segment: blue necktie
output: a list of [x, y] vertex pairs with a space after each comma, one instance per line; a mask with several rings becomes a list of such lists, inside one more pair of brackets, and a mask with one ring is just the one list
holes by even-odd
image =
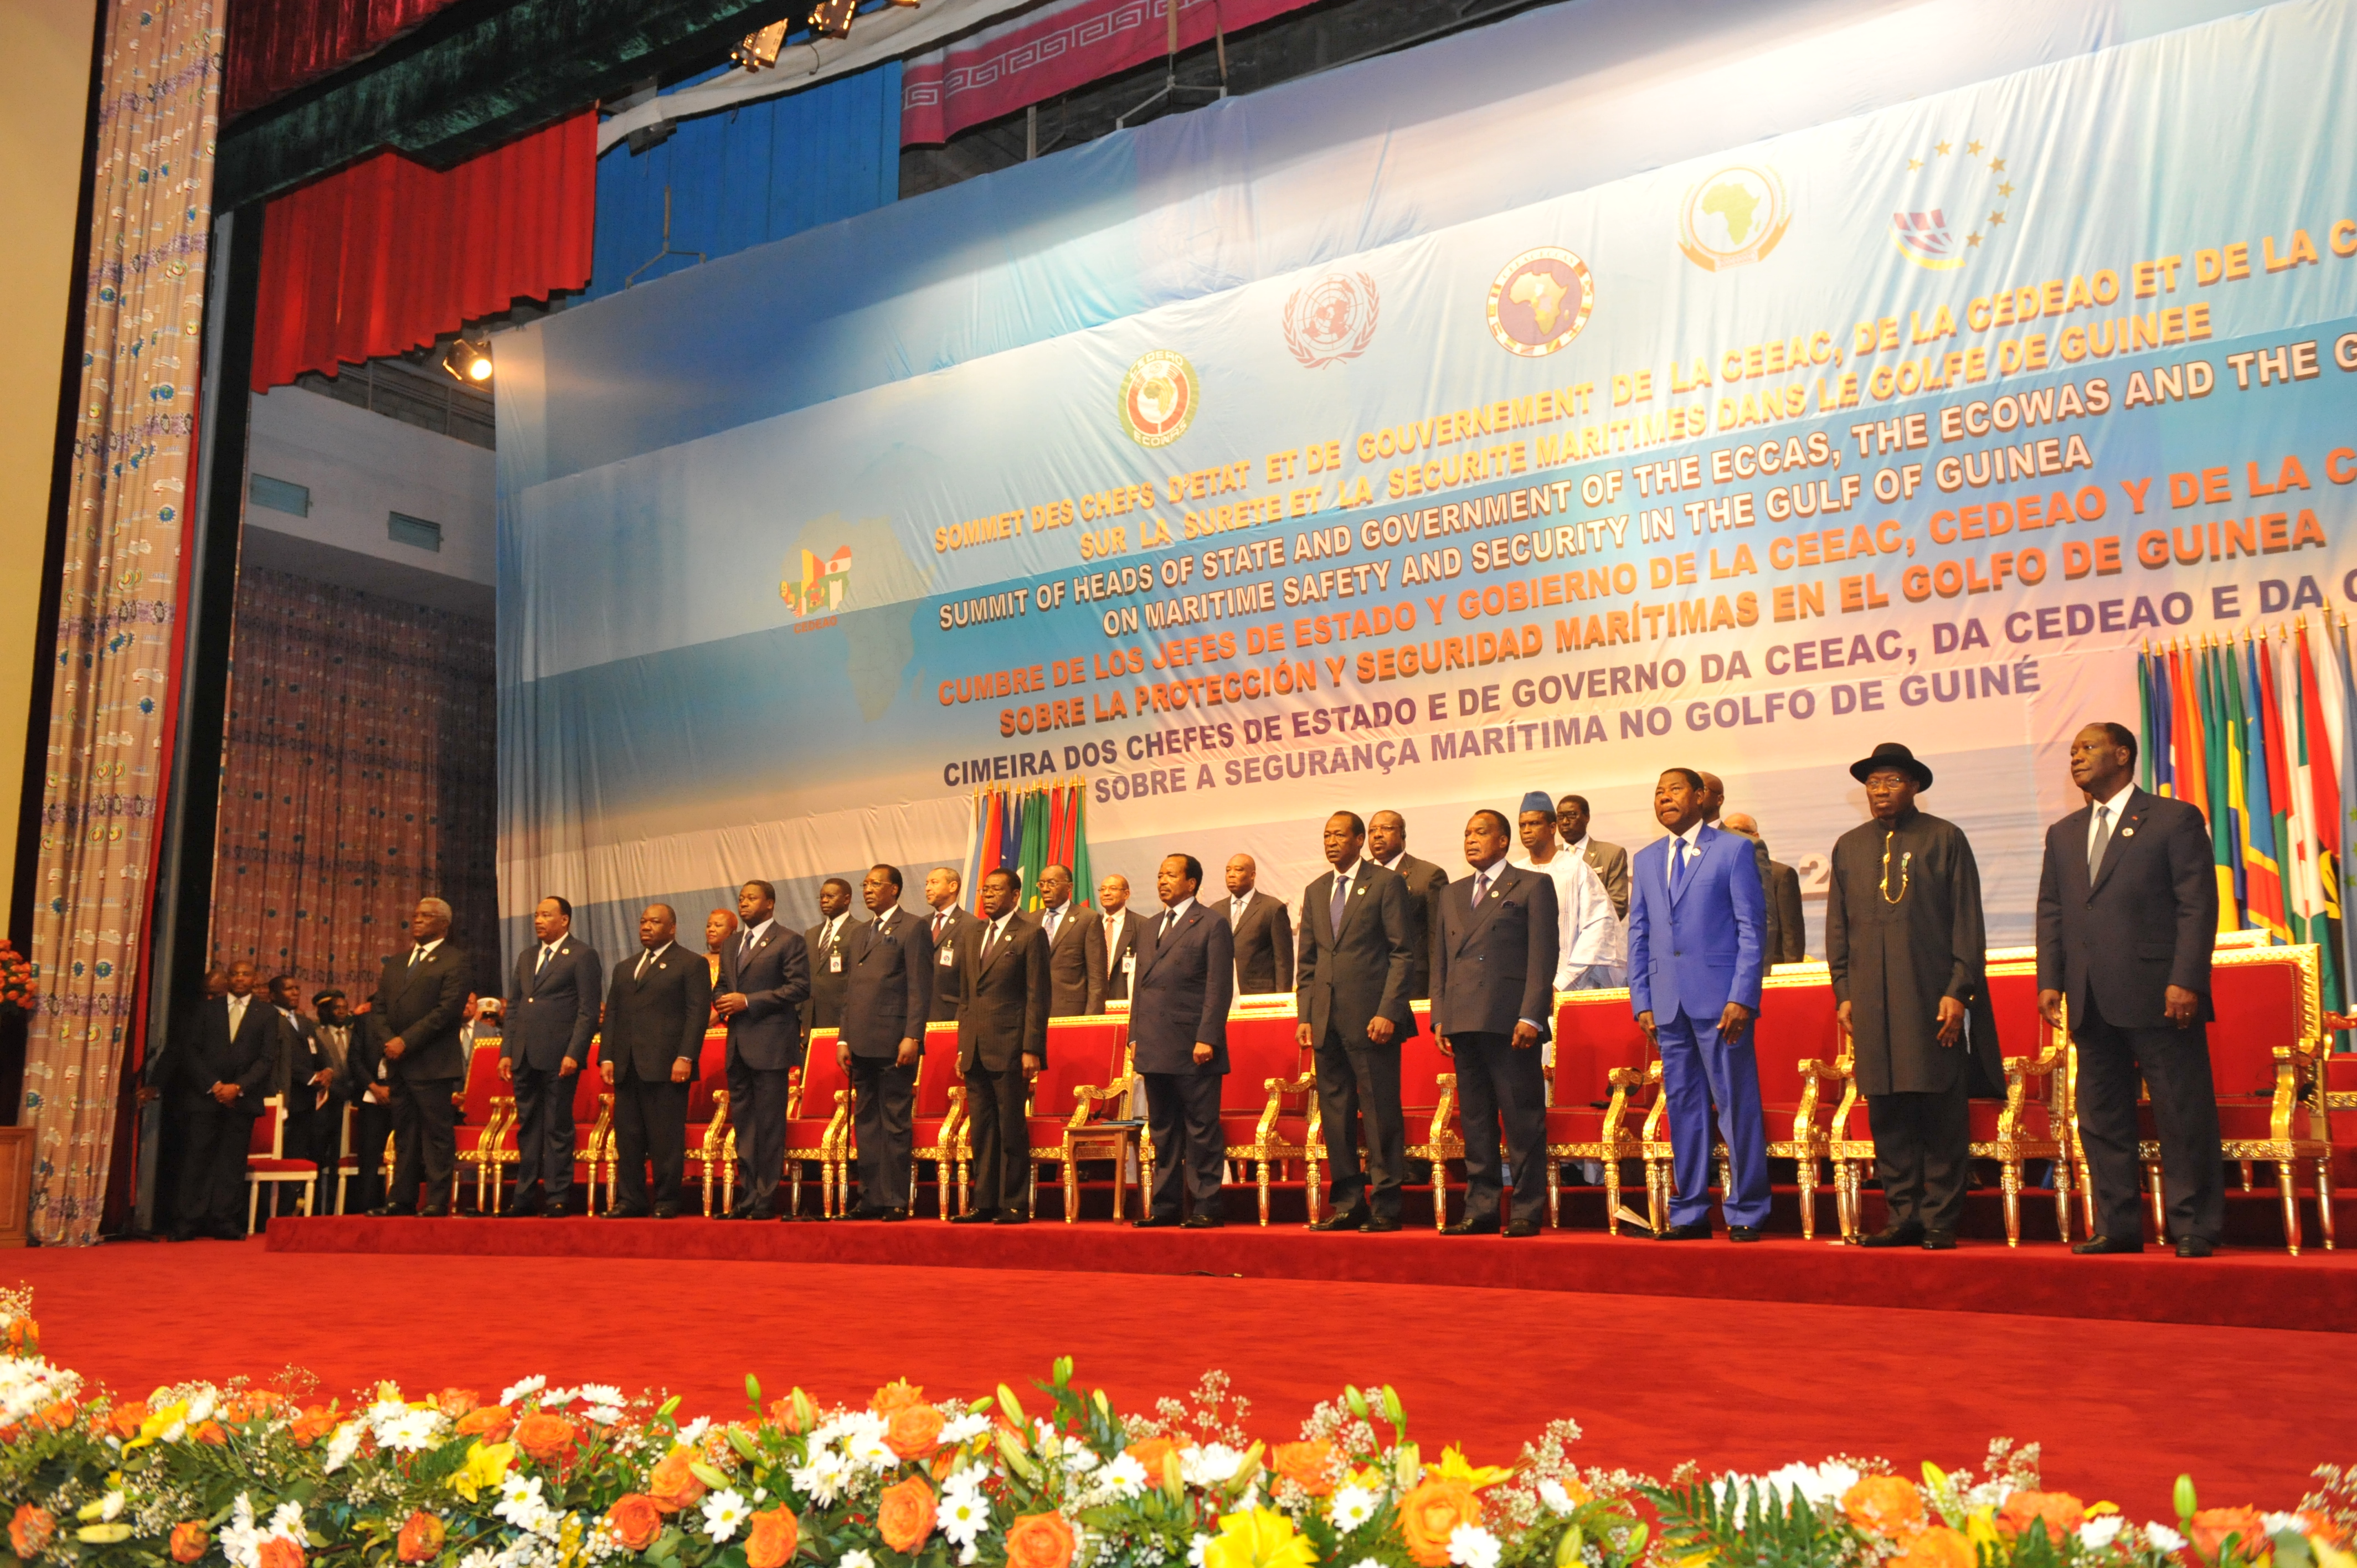
[[1686, 865], [1687, 844], [1682, 838], [1674, 842], [1670, 885], [1673, 892], [1676, 891], [1682, 883]]
[[1349, 886], [1347, 876], [1338, 873], [1329, 914], [1329, 930], [1338, 939], [1345, 910]]

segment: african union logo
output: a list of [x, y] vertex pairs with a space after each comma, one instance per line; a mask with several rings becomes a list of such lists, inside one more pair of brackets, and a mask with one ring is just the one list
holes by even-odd
[[2003, 157], [1992, 156], [1986, 143], [1977, 139], [1960, 143], [1947, 139], [1934, 143], [1928, 156], [1907, 156], [1902, 206], [1891, 217], [1892, 242], [1900, 253], [1916, 265], [1932, 271], [1951, 271], [1962, 266], [1974, 252], [1996, 240], [2007, 222], [2008, 200], [2016, 190]]
[[1570, 251], [1542, 246], [1518, 254], [1499, 273], [1489, 289], [1487, 311], [1490, 328], [1499, 344], [1512, 353], [1531, 358], [1551, 354], [1567, 345], [1587, 325], [1594, 306], [1594, 280], [1585, 262]]
[[1282, 315], [1286, 347], [1306, 368], [1319, 368], [1338, 360], [1356, 358], [1366, 349], [1376, 329], [1380, 302], [1376, 286], [1370, 274], [1361, 272], [1350, 274], [1330, 274], [1290, 295]]
[[1121, 388], [1120, 406], [1123, 424], [1134, 440], [1149, 449], [1168, 446], [1185, 433], [1196, 413], [1200, 397], [1200, 381], [1189, 360], [1174, 350], [1156, 349], [1139, 358], [1128, 370]]
[[1733, 166], [1716, 172], [1687, 191], [1680, 214], [1680, 249], [1689, 260], [1705, 270], [1717, 272], [1763, 260], [1778, 244], [1792, 221], [1792, 208], [1781, 179], [1775, 171], [1763, 166]]
[[799, 578], [791, 575], [796, 565], [790, 560], [787, 566], [788, 575], [780, 580], [780, 596], [787, 607], [795, 615], [811, 616], [840, 610], [849, 585], [853, 552], [846, 544], [823, 559], [807, 549], [799, 553]]

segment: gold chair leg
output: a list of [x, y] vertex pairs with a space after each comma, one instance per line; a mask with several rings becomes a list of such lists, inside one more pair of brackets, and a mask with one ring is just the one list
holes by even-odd
[[2332, 1176], [2330, 1158], [2319, 1158], [2317, 1163], [2318, 1198], [2324, 1249], [2329, 1251], [2336, 1249], [2334, 1223]]
[[2018, 1248], [2020, 1232], [2021, 1165], [2018, 1161], [2008, 1159], [2001, 1164], [2001, 1187], [2008, 1248]]
[[1608, 1235], [1616, 1238], [1620, 1235], [1620, 1161], [1608, 1152], [1608, 1156], [1603, 1163], [1606, 1174], [1606, 1197]]
[[1065, 1223], [1077, 1224], [1079, 1187], [1076, 1162], [1068, 1157], [1062, 1165], [1062, 1186]]
[[2301, 1227], [2297, 1192], [2296, 1162], [2286, 1158], [2277, 1164], [2287, 1254], [2297, 1257], [2299, 1253], [2302, 1240]]
[[2072, 1230], [2070, 1202], [2071, 1186], [2070, 1166], [2068, 1161], [2058, 1159], [2053, 1162], [2051, 1178], [2054, 1184], [2054, 1193], [2060, 1238], [2064, 1246], [2071, 1245]]
[[1445, 1229], [1447, 1209], [1446, 1159], [1437, 1157], [1432, 1163], [1432, 1181], [1434, 1209], [1434, 1223], [1436, 1233]]
[[1270, 1162], [1265, 1157], [1255, 1161], [1258, 1195], [1258, 1220], [1260, 1228], [1266, 1229], [1269, 1223], [1270, 1187]]
[[2148, 1201], [2157, 1243], [2165, 1244], [2169, 1240], [2167, 1230], [2165, 1200], [2161, 1170], [2157, 1165], [2146, 1167], [2147, 1185], [2148, 1191]]
[[1560, 1213], [1560, 1163], [1551, 1152], [1547, 1156], [1546, 1183], [1549, 1229], [1561, 1229]]
[[1814, 1156], [1803, 1157], [1798, 1164], [1802, 1179], [1798, 1195], [1804, 1241], [1813, 1241], [1817, 1201], [1819, 1165]]

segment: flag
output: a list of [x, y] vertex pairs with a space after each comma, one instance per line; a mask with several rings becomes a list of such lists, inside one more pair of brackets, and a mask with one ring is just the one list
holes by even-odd
[[2340, 952], [2339, 847], [2339, 782], [2324, 723], [2322, 696], [2303, 618], [2298, 625], [2296, 646], [2288, 650], [2297, 693], [2291, 741], [2294, 776], [2291, 802], [2298, 869], [2296, 907], [2301, 940], [2319, 945], [2323, 1004], [2328, 1010], [2340, 1012], [2347, 993]]
[[2212, 809], [2212, 847], [2219, 888], [2219, 929], [2223, 931], [2242, 929], [2240, 837], [2240, 787], [2232, 717], [2223, 674], [2225, 664], [2219, 649], [2205, 634], [2199, 653], [2199, 690], [2207, 745], [2206, 764], [2208, 791]]
[[1031, 791], [1025, 796], [1025, 812], [1015, 866], [1023, 897], [1021, 908], [1035, 911], [1042, 907], [1037, 886], [1046, 865], [1050, 811], [1050, 793], [1044, 789]]
[[2214, 828], [2212, 797], [2208, 788], [2206, 744], [2199, 720], [2200, 709], [2194, 688], [2192, 649], [2172, 644], [2168, 654], [2173, 705], [2172, 725], [2173, 775], [2179, 797], [2202, 811], [2205, 822]]
[[1085, 782], [1076, 781], [1069, 792], [1071, 818], [1071, 864], [1076, 884], [1075, 902], [1083, 907], [1095, 907], [1095, 885], [1090, 862], [1090, 854], [1085, 826]]
[[2136, 664], [2139, 708], [2138, 727], [2143, 742], [2140, 751], [2140, 785], [2147, 792], [2172, 796], [2173, 792], [2167, 782], [2166, 732], [2158, 718], [2156, 699], [2157, 680], [2153, 659], [2148, 647], [2138, 656]]
[[2266, 931], [2276, 941], [2288, 940], [2281, 870], [2279, 828], [2270, 766], [2269, 730], [2275, 729], [2279, 748], [2279, 726], [2272, 722], [2272, 703], [2264, 676], [2261, 649], [2246, 632], [2241, 657], [2241, 686], [2246, 703], [2242, 716], [2244, 741], [2243, 842], [2245, 925]]

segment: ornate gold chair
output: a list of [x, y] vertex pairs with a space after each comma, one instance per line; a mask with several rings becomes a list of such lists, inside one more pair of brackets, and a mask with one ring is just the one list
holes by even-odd
[[[604, 1082], [600, 1068], [601, 1040], [593, 1036], [588, 1058], [576, 1076], [572, 1112], [575, 1126], [575, 1175], [585, 1189], [585, 1213], [593, 1217], [597, 1213], [597, 1196], [600, 1176], [614, 1162], [611, 1149], [614, 1093]], [[611, 1179], [607, 1180], [607, 1204], [612, 1207]]]
[[1622, 1217], [1621, 1161], [1643, 1158], [1640, 1122], [1650, 1105], [1646, 1068], [1652, 1047], [1631, 1015], [1627, 988], [1559, 993], [1555, 1003], [1554, 1065], [1546, 1119], [1546, 1181], [1550, 1226], [1560, 1228], [1561, 1165], [1566, 1160], [1596, 1161], [1604, 1166], [1607, 1232], [1618, 1236]]
[[[1079, 1164], [1082, 1159], [1113, 1157], [1116, 1162], [1114, 1185], [1117, 1206], [1124, 1178], [1122, 1144], [1136, 1132], [1122, 1114], [1136, 1080], [1126, 1054], [1126, 1014], [1118, 1016], [1102, 1015], [1051, 1020], [1043, 1070], [1032, 1080], [1024, 1132], [1029, 1163], [1028, 1208], [1036, 1219], [1039, 1167], [1044, 1163], [1059, 1167], [1066, 1223], [1077, 1223], [1080, 1192]], [[1137, 1136], [1141, 1166], [1148, 1188], [1151, 1181], [1151, 1145]], [[1092, 1132], [1110, 1123], [1122, 1133], [1106, 1139]], [[1067, 1100], [1072, 1104], [1069, 1112], [1058, 1109]]]
[[708, 1219], [713, 1215], [716, 1185], [724, 1188], [723, 1211], [733, 1205], [735, 1163], [728, 1154], [730, 1094], [726, 1085], [726, 1029], [707, 1029], [699, 1056], [698, 1071], [691, 1090], [687, 1112], [683, 1182], [694, 1180], [701, 1187], [702, 1213]]
[[[837, 1029], [813, 1029], [801, 1068], [792, 1075], [786, 1122], [783, 1173], [789, 1190], [789, 1213], [799, 1213], [805, 1163], [819, 1165], [823, 1217], [831, 1219], [846, 1208], [851, 1116], [848, 1080], [836, 1058]], [[732, 1195], [737, 1150], [737, 1130], [732, 1126], [726, 1140]]]
[[1223, 1079], [1221, 1116], [1224, 1158], [1251, 1164], [1255, 1173], [1260, 1226], [1268, 1226], [1272, 1171], [1297, 1161], [1303, 1165], [1308, 1214], [1315, 1219], [1318, 1202], [1318, 1167], [1324, 1151], [1311, 1131], [1319, 1124], [1313, 1057], [1297, 1044], [1297, 1005], [1291, 993], [1243, 998], [1231, 1011], [1227, 1033], [1230, 1070]]
[[[909, 1187], [912, 1201], [920, 1187], [920, 1165], [929, 1161], [935, 1165], [938, 1215], [943, 1222], [969, 1208], [972, 1153], [966, 1118], [966, 1089], [958, 1071], [957, 1025], [952, 1021], [928, 1024], [913, 1098]], [[952, 1185], [956, 1195], [956, 1208], [951, 1208]]]
[[2027, 949], [1991, 951], [1986, 972], [2000, 1043], [2031, 1047], [2021, 1054], [2004, 1056], [2006, 1098], [2001, 1101], [1975, 1098], [1970, 1105], [1970, 1156], [1998, 1164], [2008, 1247], [2019, 1245], [2021, 1204], [2026, 1162], [2040, 1159], [2052, 1163], [2052, 1190], [2060, 1238], [2066, 1245], [2071, 1238], [2072, 1156], [2073, 1142], [2067, 1032], [2049, 1026], [2036, 1010], [2036, 953]]
[[[1452, 1059], [1441, 1053], [1430, 1026], [1428, 1004], [1420, 1001], [1414, 1005], [1418, 1032], [1402, 1042], [1401, 1088], [1406, 1157], [1430, 1162], [1435, 1230], [1444, 1228], [1447, 1221], [1447, 1173], [1449, 1161], [1462, 1161], [1464, 1151], [1456, 1100], [1457, 1079]], [[1422, 1141], [1415, 1141], [1419, 1125], [1426, 1129]]]

